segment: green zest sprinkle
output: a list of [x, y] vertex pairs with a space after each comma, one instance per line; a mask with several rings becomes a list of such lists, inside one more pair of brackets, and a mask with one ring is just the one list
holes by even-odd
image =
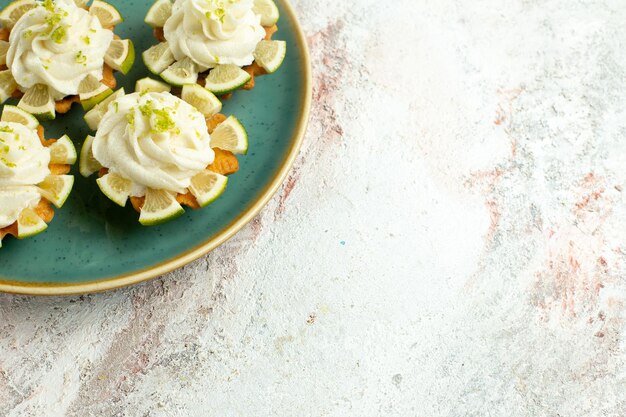
[[150, 99], [150, 101], [147, 101], [145, 105], [140, 106], [139, 109], [143, 116], [148, 117], [150, 117], [153, 111], [153, 103]]
[[65, 39], [67, 34], [65, 27], [61, 26], [60, 26], [54, 30], [51, 35], [51, 39], [56, 43], [58, 44], [62, 43]]
[[88, 45], [90, 45], [90, 38], [89, 36], [85, 36], [81, 38], [84, 42], [85, 43]]
[[225, 19], [226, 13], [226, 9], [225, 4], [231, 5], [235, 3], [235, 0], [206, 0], [209, 6], [215, 8], [205, 14], [208, 19], [218, 19], [223, 24]]
[[61, 21], [63, 17], [61, 13], [53, 13], [45, 18], [46, 22], [49, 26], [53, 27], [59, 24]]
[[153, 118], [152, 122], [153, 132], [163, 133], [166, 132], [172, 132], [176, 134], [180, 134], [180, 129], [176, 125], [175, 121], [172, 119], [171, 114], [175, 114], [175, 108], [171, 108], [169, 107], [161, 109], [154, 109], [154, 101], [150, 100], [143, 105], [139, 106], [139, 110], [144, 117]]
[[17, 166], [13, 163], [8, 161], [3, 157], [4, 158], [0, 158], [0, 159], [4, 164], [6, 166], [10, 168], [14, 168]]
[[76, 54], [75, 60], [77, 63], [86, 65], [87, 57], [82, 53], [84, 52], [80, 51]]
[[155, 117], [154, 130], [158, 132], [167, 132], [171, 131], [174, 133], [179, 134], [181, 130], [176, 127], [176, 123], [174, 121], [171, 117], [169, 111], [166, 109], [155, 109], [153, 112]]
[[56, 43], [62, 43], [66, 39], [67, 33], [67, 27], [61, 24], [63, 18], [68, 16], [68, 12], [54, 7], [54, 3], [50, 0], [43, 3], [44, 6], [49, 13], [45, 20], [48, 27], [47, 28], [46, 32], [43, 33], [44, 36], [50, 36], [52, 40]]
[[44, 0], [43, 4], [42, 4], [44, 8], [51, 12], [54, 12], [54, 5], [52, 0]]

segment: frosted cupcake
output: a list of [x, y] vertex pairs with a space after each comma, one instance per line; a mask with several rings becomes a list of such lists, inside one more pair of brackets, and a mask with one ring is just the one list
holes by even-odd
[[111, 94], [116, 85], [114, 70], [127, 74], [134, 62], [134, 48], [131, 40], [120, 40], [113, 33], [115, 26], [124, 20], [114, 7], [104, 2], [95, 0], [90, 7], [83, 7], [85, 2], [69, 0], [43, 1], [19, 0], [13, 2], [0, 13], [0, 22], [3, 27], [0, 33], [0, 99], [3, 103], [10, 97], [21, 97], [18, 106], [41, 119], [55, 118], [56, 113], [67, 113], [74, 102], [80, 102], [87, 111]]
[[14, 106], [4, 106], [0, 125], [0, 247], [5, 236], [10, 235], [23, 239], [45, 231], [54, 214], [51, 204], [58, 208], [62, 207], [72, 189], [74, 177], [68, 174], [71, 166], [76, 160], [76, 151], [67, 135], [58, 140], [44, 140], [44, 129], [33, 116]]
[[81, 152], [81, 172], [85, 177], [97, 172], [99, 176], [97, 183], [104, 194], [119, 206], [125, 206], [130, 199], [132, 206], [140, 213], [139, 222], [144, 225], [160, 224], [184, 214], [183, 205], [196, 209], [204, 207], [216, 200], [226, 188], [227, 175], [237, 172], [239, 167], [235, 153], [245, 153], [247, 149], [247, 137], [244, 129], [234, 116], [227, 118], [219, 113], [208, 118], [189, 103], [167, 92], [144, 91], [126, 95], [120, 90], [112, 100], [101, 103], [94, 111], [100, 112], [99, 120], [94, 120], [98, 132], [86, 139]]
[[145, 64], [151, 72], [160, 76], [171, 85], [178, 86], [198, 83], [213, 93], [222, 97], [240, 88], [251, 89], [255, 86], [255, 76], [275, 72], [281, 65], [286, 53], [286, 43], [282, 41], [272, 41], [271, 37], [277, 31], [278, 9], [272, 0], [176, 0], [173, 4], [168, 0], [158, 0], [149, 11], [146, 17], [146, 22], [155, 28], [155, 36], [161, 42], [144, 52], [143, 56]]

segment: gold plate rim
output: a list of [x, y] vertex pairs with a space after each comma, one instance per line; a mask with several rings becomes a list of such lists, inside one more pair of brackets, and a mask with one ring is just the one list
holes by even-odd
[[79, 284], [28, 283], [0, 280], [0, 292], [21, 295], [48, 296], [77, 295], [107, 291], [138, 284], [155, 278], [182, 267], [205, 255], [221, 245], [232, 237], [253, 219], [267, 204], [280, 188], [291, 169], [299, 153], [307, 129], [312, 98], [312, 77], [309, 50], [304, 33], [293, 8], [288, 0], [281, 0], [295, 29], [298, 46], [303, 54], [303, 62], [304, 80], [303, 91], [304, 99], [300, 116], [290, 148], [279, 170], [270, 183], [251, 206], [229, 225], [206, 242], [176, 257], [167, 260], [151, 267], [131, 273]]

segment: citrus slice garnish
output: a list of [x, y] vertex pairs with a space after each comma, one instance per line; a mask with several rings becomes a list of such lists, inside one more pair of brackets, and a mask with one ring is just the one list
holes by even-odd
[[11, 29], [24, 14], [33, 9], [38, 5], [35, 1], [31, 0], [20, 0], [10, 3], [0, 14], [0, 22], [5, 28]]
[[168, 83], [175, 86], [181, 86], [187, 84], [192, 84], [196, 83], [198, 76], [198, 72], [196, 64], [189, 58], [184, 58], [183, 60], [175, 62], [159, 75]]
[[103, 166], [94, 158], [92, 148], [94, 137], [92, 136], [88, 136], [85, 140], [81, 149], [79, 165], [79, 170], [82, 176], [87, 177], [100, 170]]
[[256, 63], [269, 73], [275, 72], [282, 64], [286, 54], [286, 41], [272, 41], [262, 40], [257, 46], [253, 54]]
[[43, 182], [38, 185], [42, 196], [53, 204], [58, 208], [61, 208], [69, 196], [71, 192], [74, 182], [74, 177], [71, 175], [49, 175]]
[[91, 74], [86, 77], [83, 80], [79, 85], [78, 91], [81, 104], [85, 111], [88, 111], [92, 109], [98, 104], [113, 94], [113, 90]]
[[270, 0], [254, 0], [253, 10], [255, 14], [261, 15], [261, 25], [267, 27], [275, 25], [278, 21], [280, 16], [279, 11], [274, 1]]
[[248, 149], [248, 137], [245, 129], [236, 117], [231, 116], [218, 125], [211, 135], [211, 147], [229, 151], [235, 154], [246, 154]]
[[158, 0], [151, 6], [145, 18], [145, 22], [152, 27], [163, 27], [165, 23], [172, 13], [172, 2], [169, 0]]
[[123, 74], [127, 74], [133, 66], [135, 59], [135, 49], [132, 41], [128, 39], [120, 40], [115, 39], [111, 43], [105, 55], [104, 60], [106, 64], [115, 70], [119, 71]]
[[34, 210], [30, 208], [26, 208], [21, 212], [19, 217], [17, 221], [18, 231], [18, 239], [24, 239], [36, 235], [46, 230], [48, 226], [37, 214]]
[[169, 47], [168, 42], [162, 42], [147, 49], [142, 55], [144, 63], [149, 71], [155, 75], [159, 75], [175, 62], [174, 56]]
[[55, 118], [55, 102], [50, 92], [48, 87], [42, 84], [37, 84], [28, 89], [18, 104], [18, 107], [34, 116], [40, 120], [50, 120]]
[[73, 143], [67, 135], [64, 135], [49, 147], [51, 157], [50, 162], [54, 164], [65, 164], [72, 165], [76, 162], [77, 158], [77, 152], [73, 144]]
[[220, 112], [222, 108], [222, 103], [214, 94], [198, 84], [189, 84], [182, 87], [181, 99], [193, 106], [205, 116], [212, 116]]
[[9, 105], [5, 105], [2, 111], [2, 115], [0, 121], [5, 122], [12, 122], [21, 124], [33, 130], [37, 128], [40, 124], [38, 120], [31, 114], [23, 110], [16, 106]]
[[147, 189], [146, 192], [144, 205], [141, 210], [139, 221], [142, 225], [147, 226], [159, 225], [179, 217], [184, 214], [184, 210], [182, 207], [177, 201], [174, 194], [168, 191]]
[[250, 81], [251, 75], [236, 65], [227, 64], [229, 65], [219, 65], [212, 69], [206, 79], [205, 88], [217, 95], [223, 95], [231, 92], [241, 87]]
[[205, 170], [192, 178], [189, 190], [194, 196], [201, 207], [205, 207], [213, 202], [222, 195], [226, 188], [228, 180], [228, 177], [208, 170]]
[[115, 173], [108, 173], [97, 180], [97, 183], [102, 192], [111, 200], [117, 204], [123, 207], [125, 206], [131, 191], [132, 183], [131, 181]]
[[89, 14], [95, 16], [99, 19], [102, 26], [106, 28], [111, 27], [123, 22], [123, 18], [117, 9], [113, 5], [99, 0], [95, 0], [92, 4], [89, 9]]
[[157, 92], [171, 92], [171, 86], [165, 83], [153, 79], [148, 77], [141, 79], [136, 82], [135, 91], [140, 93]]

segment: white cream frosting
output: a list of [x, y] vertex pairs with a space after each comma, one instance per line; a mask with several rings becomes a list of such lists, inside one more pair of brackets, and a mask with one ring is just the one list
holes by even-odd
[[175, 0], [171, 17], [166, 22], [164, 28], [164, 35], [169, 44], [175, 58], [179, 60], [189, 57], [200, 66], [201, 71], [214, 67], [219, 64], [233, 64], [239, 66], [249, 65], [254, 61], [253, 53], [258, 43], [265, 37], [266, 33], [260, 23], [260, 15], [256, 15], [253, 11], [253, 0]]
[[36, 187], [24, 187], [26, 186], [13, 189], [4, 189], [0, 188], [0, 229], [12, 225], [17, 220], [24, 209], [36, 207], [41, 199], [41, 195]]
[[24, 15], [12, 29], [9, 41], [10, 45], [7, 54], [7, 65], [21, 90], [24, 91], [36, 84], [44, 84], [50, 87], [56, 101], [66, 96], [78, 94], [79, 85], [89, 74], [100, 80], [103, 75], [104, 56], [113, 38], [113, 33], [107, 29], [103, 29], [98, 18], [89, 14], [86, 10], [76, 6], [72, 0], [58, 0], [54, 2], [47, 0]]
[[43, 181], [50, 173], [49, 167], [50, 159], [50, 150], [42, 145], [36, 131], [32, 130], [21, 124], [9, 122], [0, 122], [0, 228], [8, 226], [15, 222], [23, 209], [36, 206], [41, 198], [39, 191], [35, 186]]
[[215, 155], [209, 144], [211, 140], [204, 116], [192, 106], [169, 93], [135, 93], [121, 97], [110, 105], [100, 124], [93, 143], [93, 154], [102, 166], [133, 182], [132, 196], [139, 197], [145, 195], [145, 188], [171, 191], [178, 193], [186, 193], [192, 177], [204, 170], [214, 161]]

